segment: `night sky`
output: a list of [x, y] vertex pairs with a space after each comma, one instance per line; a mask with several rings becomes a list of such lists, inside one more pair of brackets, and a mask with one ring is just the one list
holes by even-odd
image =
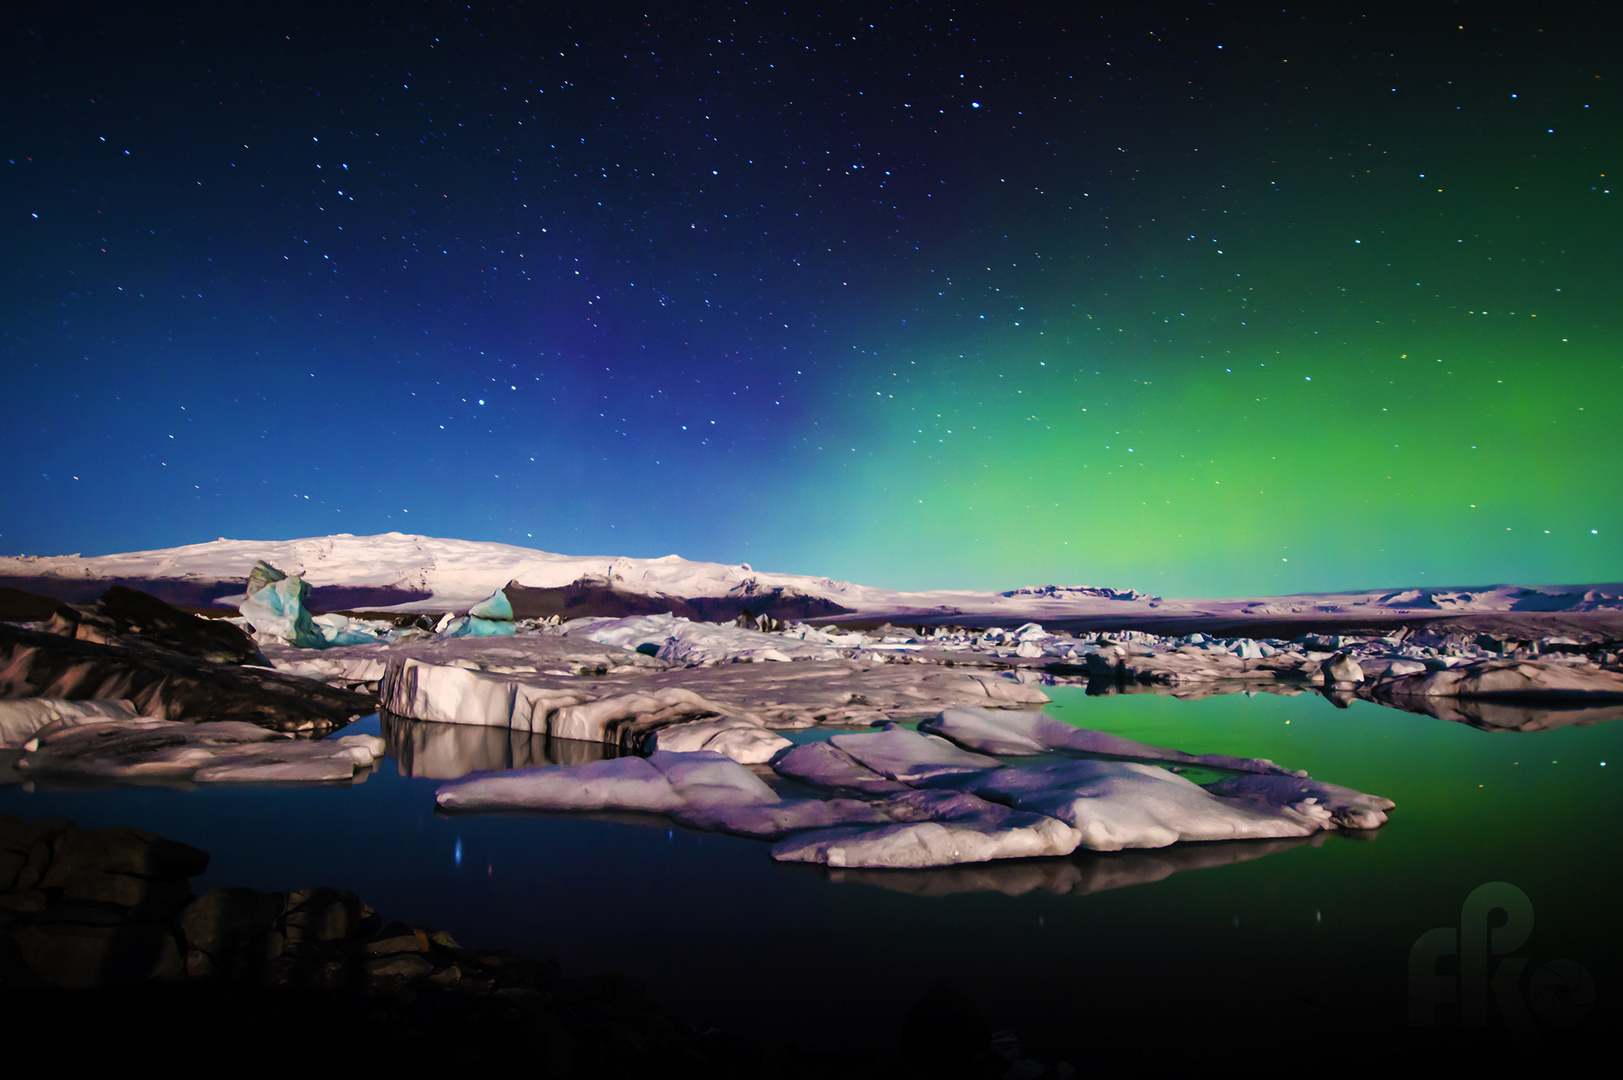
[[7, 469], [0, 552], [100, 554], [205, 541], [399, 530], [583, 554], [680, 555], [905, 588], [1104, 584], [1175, 596], [1251, 595], [1404, 585], [1551, 584], [1623, 579], [1623, 325], [1619, 68], [1612, 3], [1243, 4], [452, 4], [40, 4], [0, 16], [0, 270], [0, 457]]

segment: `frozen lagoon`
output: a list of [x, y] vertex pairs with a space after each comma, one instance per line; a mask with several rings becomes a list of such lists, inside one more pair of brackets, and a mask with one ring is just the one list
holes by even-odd
[[[24, 789], [0, 786], [0, 812], [75, 817], [82, 826], [133, 825], [209, 850], [214, 862], [193, 889], [235, 884], [270, 890], [324, 883], [351, 889], [391, 917], [446, 928], [466, 943], [559, 958], [568, 974], [621, 970], [646, 981], [656, 998], [695, 1017], [787, 1039], [881, 1044], [927, 987], [944, 980], [973, 999], [994, 1029], [1012, 1028], [1039, 1055], [1085, 1064], [1090, 1046], [1220, 1031], [1275, 1048], [1339, 1050], [1408, 1040], [1409, 951], [1428, 929], [1461, 925], [1461, 903], [1480, 884], [1506, 881], [1529, 897], [1536, 925], [1513, 956], [1527, 959], [1518, 989], [1525, 999], [1542, 964], [1566, 957], [1585, 968], [1601, 996], [1576, 1030], [1534, 1022], [1535, 1045], [1555, 1051], [1614, 1020], [1623, 936], [1615, 917], [1619, 846], [1612, 827], [1623, 804], [1614, 775], [1623, 758], [1623, 726], [1607, 723], [1525, 733], [1485, 731], [1355, 701], [1343, 711], [1317, 696], [1224, 696], [1189, 702], [1149, 693], [1089, 698], [1079, 689], [1054, 687], [1048, 713], [1077, 724], [1160, 746], [1263, 758], [1396, 801], [1399, 809], [1378, 834], [1224, 843], [911, 871], [854, 871], [772, 863], [759, 841], [685, 830], [655, 818], [508, 814], [442, 817], [432, 807], [442, 776], [401, 776], [397, 758], [354, 787]], [[439, 738], [500, 740], [514, 757], [519, 733], [407, 723], [388, 733], [417, 771]], [[1454, 1006], [1438, 1007], [1436, 1035], [1474, 1047], [1508, 1045], [1511, 1037], [1490, 1005], [1490, 1028], [1462, 1032]]]

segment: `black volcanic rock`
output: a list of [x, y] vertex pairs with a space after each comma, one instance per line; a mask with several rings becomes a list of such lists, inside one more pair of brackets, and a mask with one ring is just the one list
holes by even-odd
[[526, 1075], [704, 1077], [709, 1080], [758, 1075], [759, 1051], [742, 1040], [694, 1028], [650, 999], [639, 984], [618, 975], [563, 979], [556, 963], [462, 946], [445, 931], [384, 920], [351, 891], [325, 887], [276, 892], [220, 887], [193, 899], [189, 878], [205, 870], [209, 856], [197, 849], [134, 829], [79, 830], [67, 819], [32, 821], [0, 814], [0, 1002], [11, 1030], [58, 1051], [71, 1064], [121, 1066], [157, 1033], [184, 1030], [189, 1052], [210, 1060], [234, 1060], [251, 1046], [254, 1074], [308, 1071], [310, 1063], [409, 1075], [480, 1073], [519, 1065]]
[[216, 662], [270, 666], [247, 633], [227, 621], [206, 619], [177, 608], [150, 594], [116, 584], [90, 605], [64, 605], [57, 608], [45, 630], [80, 640], [116, 645], [123, 644], [134, 636], [174, 652]]
[[36, 622], [48, 619], [61, 604], [57, 599], [18, 588], [0, 585], [0, 621]]
[[263, 668], [214, 663], [157, 646], [134, 634], [121, 645], [106, 645], [0, 624], [0, 699], [48, 697], [76, 700], [131, 700], [142, 715], [185, 722], [216, 719], [237, 719], [280, 731], [324, 733], [376, 709], [373, 697]]

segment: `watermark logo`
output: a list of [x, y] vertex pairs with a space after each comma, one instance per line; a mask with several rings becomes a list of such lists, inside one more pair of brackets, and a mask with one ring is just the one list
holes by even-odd
[[[1574, 960], [1554, 959], [1537, 967], [1523, 986], [1523, 977], [1530, 960], [1512, 954], [1526, 943], [1534, 926], [1533, 904], [1523, 890], [1504, 882], [1488, 882], [1469, 893], [1461, 909], [1459, 927], [1440, 927], [1427, 931], [1414, 941], [1409, 957], [1409, 1022], [1412, 1027], [1437, 1027], [1440, 1006], [1457, 1006], [1458, 1024], [1463, 1028], [1486, 1028], [1490, 1021], [1490, 1000], [1516, 1046], [1530, 1046], [1537, 1042], [1537, 1023], [1556, 1028], [1572, 1027], [1589, 1015], [1597, 998], [1591, 973]], [[1457, 958], [1452, 966], [1442, 963], [1446, 958]], [[1457, 975], [1440, 969], [1455, 966]]]

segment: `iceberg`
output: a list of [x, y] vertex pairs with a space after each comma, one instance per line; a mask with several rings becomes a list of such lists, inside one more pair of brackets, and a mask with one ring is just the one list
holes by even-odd
[[76, 701], [52, 698], [31, 698], [19, 700], [0, 700], [0, 749], [19, 749], [33, 738], [37, 732], [51, 725], [70, 726], [80, 723], [103, 720], [134, 720], [140, 715], [129, 700], [94, 700]]
[[512, 622], [515, 618], [513, 608], [503, 589], [497, 589], [492, 595], [469, 608], [468, 615], [486, 620]]
[[1006, 767], [968, 779], [962, 789], [1013, 808], [1057, 818], [1078, 831], [1080, 846], [1096, 851], [1164, 847], [1177, 842], [1246, 839], [1266, 839], [1306, 835], [1330, 825], [1329, 811], [1228, 800], [1160, 767], [1129, 762], [1078, 760], [1019, 767]]
[[838, 650], [820, 641], [742, 628], [735, 625], [698, 622], [670, 614], [572, 620], [562, 628], [564, 634], [649, 654], [678, 666], [703, 666], [740, 661], [781, 662], [804, 659], [829, 660], [841, 655]]
[[320, 648], [325, 640], [315, 625], [305, 605], [310, 587], [298, 576], [291, 577], [262, 560], [256, 562], [249, 576], [247, 593], [238, 610], [254, 628], [256, 638], [262, 635], [270, 639], [286, 641], [301, 648]]
[[470, 614], [453, 618], [438, 630], [438, 636], [445, 638], [509, 636], [516, 634], [515, 624], [510, 621], [501, 621]]
[[[818, 862], [834, 867], [917, 868], [1009, 858], [1066, 855], [1081, 847], [1097, 851], [1162, 847], [1188, 841], [1302, 838], [1333, 827], [1366, 828], [1383, 824], [1390, 801], [1281, 771], [1243, 774], [1204, 788], [1158, 764], [1082, 757], [1017, 764], [959, 748], [942, 738], [894, 726], [880, 732], [837, 735], [827, 742], [787, 747], [770, 762], [778, 776], [830, 791], [828, 797], [788, 798], [742, 763], [710, 750], [656, 750], [648, 756], [533, 769], [444, 785], [435, 797], [445, 809], [636, 810], [663, 814], [686, 825], [778, 840], [770, 855], [780, 861]], [[1170, 764], [1180, 752], [1132, 743], [1143, 756]], [[1085, 741], [1103, 733], [1070, 729]]]
[[919, 725], [919, 731], [941, 736], [972, 750], [1001, 755], [1031, 755], [1050, 752], [1071, 753], [1152, 763], [1192, 765], [1229, 771], [1268, 774], [1285, 771], [1271, 761], [1212, 754], [1192, 754], [1170, 748], [1158, 747], [1102, 732], [1076, 727], [1043, 713], [989, 709], [978, 707], [961, 707], [946, 710]]
[[312, 617], [307, 608], [309, 586], [300, 575], [290, 576], [262, 560], [256, 563], [249, 576], [247, 591], [237, 610], [253, 626], [255, 639], [266, 644], [285, 642], [299, 648], [310, 649], [376, 643], [381, 639], [369, 624], [342, 615], [330, 613]]
[[384, 739], [368, 735], [355, 735], [317, 741], [301, 740], [242, 721], [213, 721], [194, 724], [148, 718], [91, 719], [76, 718], [47, 725], [23, 746], [26, 752], [14, 766], [25, 775], [37, 775], [200, 782], [348, 782], [385, 752]]

